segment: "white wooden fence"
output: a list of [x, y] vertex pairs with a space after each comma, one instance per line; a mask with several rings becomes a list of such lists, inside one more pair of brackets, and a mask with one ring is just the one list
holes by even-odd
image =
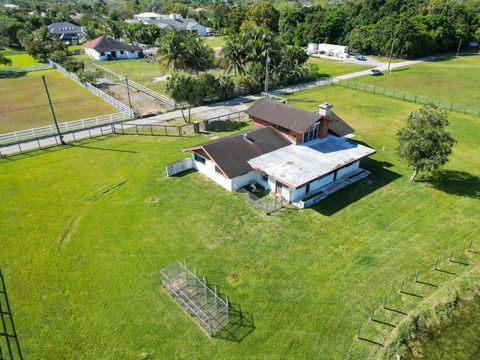
[[[113, 124], [131, 119], [128, 113], [122, 112], [96, 117], [77, 120], [75, 121], [60, 123], [59, 128], [61, 133], [68, 133], [79, 130], [97, 127], [103, 125]], [[4, 134], [0, 134], [0, 146], [6, 146], [29, 141], [59, 135], [56, 128], [53, 124], [51, 125]]]
[[80, 84], [89, 90], [93, 93], [114, 106], [125, 113], [131, 118], [135, 117], [133, 111], [126, 105], [117, 100], [112, 97], [89, 83], [82, 83], [76, 75], [69, 72], [64, 68], [60, 65], [56, 63], [51, 60], [48, 60], [51, 66], [61, 72], [66, 76]]
[[[142, 92], [155, 99], [159, 101], [169, 108], [174, 109], [176, 108], [176, 104], [174, 100], [167, 97], [144, 86], [129, 79], [128, 80], [128, 85], [137, 90]], [[119, 79], [121, 82], [126, 83], [126, 77], [116, 73], [112, 71], [97, 64], [92, 64], [94, 65], [105, 72], [105, 73], [109, 74], [115, 78]]]

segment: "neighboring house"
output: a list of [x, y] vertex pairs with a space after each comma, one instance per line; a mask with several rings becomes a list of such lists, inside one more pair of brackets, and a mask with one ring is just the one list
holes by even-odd
[[67, 43], [71, 43], [75, 41], [79, 42], [84, 34], [82, 27], [73, 24], [68, 22], [56, 22], [58, 23], [53, 23], [48, 26], [49, 31], [54, 34], [58, 36], [62, 41]]
[[268, 190], [302, 208], [322, 199], [331, 193], [368, 175], [359, 165], [361, 160], [375, 153], [374, 149], [350, 141], [344, 137], [354, 131], [351, 127], [331, 111], [332, 105], [326, 104], [319, 105], [319, 112], [315, 113], [291, 107], [284, 104], [262, 99], [245, 111], [252, 118], [254, 129], [188, 148], [183, 150], [192, 152], [193, 164], [195, 169], [209, 177], [228, 190], [233, 191], [254, 184]]
[[107, 36], [101, 36], [97, 38], [89, 41], [84, 44], [85, 53], [97, 60], [105, 60], [128, 59], [135, 59], [139, 58], [143, 56], [141, 48], [135, 45], [130, 45], [123, 42]]
[[152, 24], [157, 26], [162, 29], [169, 30], [173, 29], [182, 30], [193, 32], [200, 36], [205, 36], [209, 35], [209, 29], [198, 23], [195, 19], [191, 18], [184, 18], [179, 14], [174, 14], [166, 15], [154, 13], [143, 13], [134, 15], [134, 20], [139, 21], [145, 24]]

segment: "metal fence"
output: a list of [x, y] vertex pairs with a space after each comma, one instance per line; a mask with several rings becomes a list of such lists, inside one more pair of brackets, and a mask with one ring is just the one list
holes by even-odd
[[480, 107], [471, 106], [462, 104], [449, 100], [441, 99], [434, 97], [421, 95], [413, 93], [385, 88], [373, 85], [355, 82], [356, 81], [333, 79], [331, 84], [344, 87], [377, 95], [389, 97], [405, 101], [422, 104], [434, 104], [443, 109], [447, 110], [480, 117]]
[[21, 360], [23, 357], [14, 323], [6, 288], [3, 276], [0, 269], [0, 342], [0, 359]]
[[238, 111], [210, 118], [203, 120], [203, 131], [224, 131], [235, 130], [241, 126], [243, 121], [247, 122], [251, 120], [244, 111]]
[[[102, 125], [113, 124], [131, 119], [125, 112], [120, 112], [107, 115], [83, 119], [68, 122], [60, 123], [59, 128], [61, 133], [66, 133], [91, 128]], [[57, 128], [53, 124], [46, 126], [4, 134], [0, 134], [0, 146], [7, 146], [18, 143], [22, 143], [30, 141], [58, 135]]]
[[113, 127], [114, 133], [122, 135], [137, 135], [160, 136], [168, 136], [177, 137], [188, 136], [192, 136], [200, 132], [200, 123], [196, 122], [194, 123], [188, 123], [181, 125], [153, 124], [122, 123], [116, 124]]
[[197, 276], [196, 271], [191, 272], [184, 264], [177, 261], [160, 270], [160, 278], [163, 286], [177, 302], [181, 306], [191, 315], [210, 336], [213, 336], [227, 326], [229, 322], [230, 310], [229, 300], [227, 295], [223, 299], [215, 287], [211, 290], [204, 277], [201, 279]]
[[[171, 109], [175, 109], [176, 105], [175, 101], [171, 99], [166, 96], [152, 90], [138, 83], [128, 79], [128, 86], [129, 86], [148, 95], [149, 96], [161, 102], [167, 107]], [[92, 64], [94, 65], [103, 71], [108, 75], [119, 80], [123, 83], [127, 84], [127, 77], [123, 76], [112, 71], [97, 64]]]
[[265, 215], [269, 215], [276, 211], [277, 211], [289, 204], [290, 203], [281, 196], [273, 195], [269, 194], [263, 197], [260, 197], [247, 190], [242, 188], [237, 191], [241, 194], [253, 205]]
[[64, 68], [60, 65], [50, 60], [48, 60], [51, 66], [61, 72], [66, 76], [80, 84], [89, 90], [93, 93], [125, 113], [129, 114], [130, 118], [134, 117], [133, 111], [126, 105], [117, 100], [94, 86], [89, 83], [85, 83], [81, 82], [78, 76], [69, 72]]

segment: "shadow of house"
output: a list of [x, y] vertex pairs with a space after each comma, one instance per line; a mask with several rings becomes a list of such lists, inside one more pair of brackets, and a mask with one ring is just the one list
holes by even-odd
[[468, 197], [475, 199], [480, 199], [480, 177], [476, 176], [464, 171], [452, 170], [438, 170], [428, 175], [424, 175], [419, 181], [420, 182], [426, 183], [439, 190], [452, 195]]
[[397, 179], [401, 177], [401, 175], [388, 169], [388, 168], [392, 167], [392, 164], [375, 160], [370, 158], [368, 158], [363, 161], [362, 167], [370, 172], [369, 177], [359, 181], [330, 195], [310, 208], [326, 216], [330, 216], [356, 202], [366, 196], [387, 185]]
[[255, 328], [253, 316], [252, 314], [243, 312], [239, 304], [234, 304], [230, 303], [229, 316], [229, 320], [228, 324], [216, 333], [213, 337], [216, 338], [234, 342], [240, 342], [251, 333], [253, 332]]

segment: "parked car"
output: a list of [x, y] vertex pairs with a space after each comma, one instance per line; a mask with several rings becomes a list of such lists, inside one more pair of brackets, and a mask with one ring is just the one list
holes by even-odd
[[366, 61], [368, 59], [363, 55], [359, 55], [355, 58], [358, 60], [362, 61]]
[[378, 76], [383, 74], [382, 71], [381, 71], [378, 69], [371, 69], [370, 71], [370, 75], [374, 76]]

